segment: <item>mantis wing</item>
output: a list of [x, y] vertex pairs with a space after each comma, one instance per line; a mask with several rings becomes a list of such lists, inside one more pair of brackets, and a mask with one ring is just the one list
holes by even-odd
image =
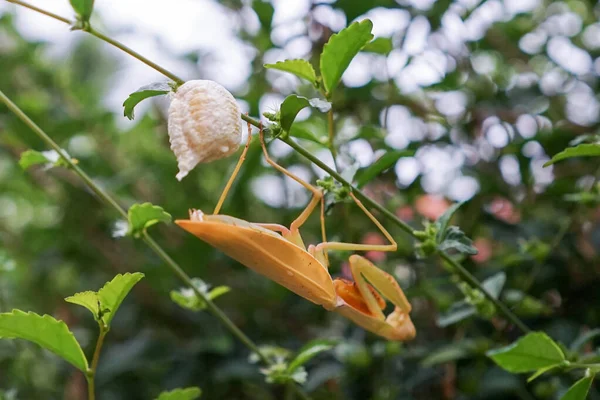
[[328, 309], [334, 308], [336, 303], [336, 295], [331, 277], [325, 267], [305, 250], [287, 240], [275, 233], [242, 220], [225, 216], [207, 216], [214, 220], [206, 221], [179, 220], [175, 221], [182, 228], [198, 237], [242, 264], [260, 274], [265, 276], [301, 296]]

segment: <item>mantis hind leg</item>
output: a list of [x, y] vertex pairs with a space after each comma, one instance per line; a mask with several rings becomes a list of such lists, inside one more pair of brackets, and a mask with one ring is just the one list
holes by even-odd
[[245, 160], [248, 149], [252, 140], [251, 127], [250, 123], [248, 123], [248, 135], [247, 139], [246, 144], [235, 167], [233, 172], [228, 181], [220, 197], [214, 210], [213, 215], [217, 215], [219, 212], [235, 179], [240, 170], [241, 166]]
[[312, 193], [312, 197], [309, 203], [297, 218], [291, 223], [289, 236], [283, 235], [289, 240], [304, 247], [299, 231], [300, 226], [303, 225], [312, 213], [323, 197], [322, 190], [310, 184], [277, 163], [271, 159], [268, 153], [264, 138], [264, 133], [261, 125], [259, 136], [265, 159], [272, 167], [287, 176], [301, 185]]
[[336, 250], [359, 251], [397, 251], [397, 244], [391, 235], [367, 208], [360, 202], [351, 191], [350, 196], [358, 206], [379, 229], [390, 243], [387, 245], [375, 245], [351, 243], [331, 242], [324, 241], [324, 242], [316, 246], [316, 251], [324, 251], [326, 254], [328, 249]]
[[[329, 266], [329, 260], [327, 252], [321, 249], [317, 250], [315, 245], [309, 245], [308, 252], [312, 255], [323, 265], [328, 268]], [[325, 211], [325, 201], [324, 197], [321, 197], [320, 202], [320, 222], [321, 228], [322, 242], [327, 242], [326, 234]]]

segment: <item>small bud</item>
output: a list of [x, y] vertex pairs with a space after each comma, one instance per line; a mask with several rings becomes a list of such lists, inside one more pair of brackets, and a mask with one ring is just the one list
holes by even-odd
[[229, 156], [237, 150], [241, 141], [241, 126], [240, 111], [236, 101], [232, 94], [219, 84], [213, 81], [205, 80], [191, 80], [180, 86], [172, 97], [168, 115], [168, 131], [172, 150], [175, 154], [178, 162], [179, 172], [176, 177], [179, 181], [183, 178], [199, 163], [205, 163]]

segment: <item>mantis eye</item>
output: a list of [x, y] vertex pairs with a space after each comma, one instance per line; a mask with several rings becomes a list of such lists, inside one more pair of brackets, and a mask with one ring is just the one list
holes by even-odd
[[191, 80], [179, 87], [172, 97], [168, 113], [168, 131], [172, 150], [175, 154], [178, 162], [179, 173], [175, 177], [179, 180], [183, 178], [199, 163], [204, 163], [226, 157], [234, 153], [239, 147], [241, 140], [241, 126], [240, 111], [236, 101], [232, 94], [219, 84], [209, 80]]

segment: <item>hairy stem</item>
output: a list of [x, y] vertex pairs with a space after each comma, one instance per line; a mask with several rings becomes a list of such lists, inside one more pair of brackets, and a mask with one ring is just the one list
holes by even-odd
[[[309, 152], [288, 137], [279, 138], [290, 146], [296, 151], [328, 173], [334, 178], [351, 189], [362, 202], [376, 209], [406, 232], [417, 239], [411, 227], [388, 210], [367, 196], [361, 191], [353, 186], [340, 175], [318, 159]], [[440, 252], [440, 256], [453, 267], [458, 275], [472, 286], [481, 291], [497, 308], [505, 317], [517, 326], [523, 332], [527, 334], [530, 330], [509, 308], [489, 293], [475, 277], [471, 274], [461, 265], [444, 252]], [[120, 43], [101, 34], [90, 28], [87, 31], [97, 37], [121, 49], [157, 71], [179, 83], [184, 82], [181, 78], [154, 63]], [[20, 0], [6, 0], [8, 1], [28, 8], [69, 24], [72, 23], [67, 19], [45, 11], [30, 5]], [[240, 114], [242, 119], [257, 127], [261, 127], [260, 121], [246, 115]]]

